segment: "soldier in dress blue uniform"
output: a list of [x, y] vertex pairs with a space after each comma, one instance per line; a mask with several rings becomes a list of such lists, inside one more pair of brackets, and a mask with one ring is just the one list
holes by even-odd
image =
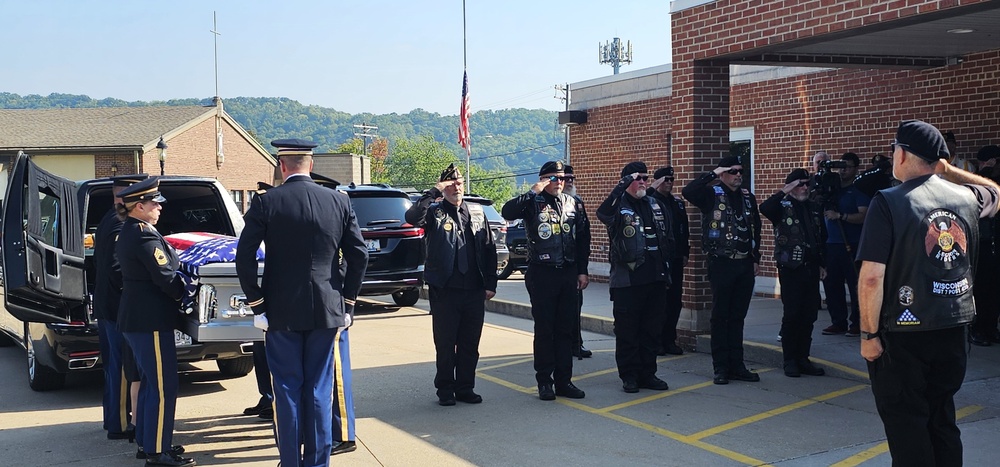
[[147, 465], [187, 466], [196, 464], [192, 458], [179, 457], [184, 448], [172, 445], [176, 399], [178, 388], [177, 364], [174, 333], [185, 292], [178, 268], [179, 262], [174, 250], [154, 227], [160, 216], [161, 203], [166, 201], [159, 191], [157, 178], [150, 178], [132, 185], [119, 193], [122, 202], [116, 205], [117, 212], [125, 220], [115, 249], [121, 268], [123, 286], [119, 314], [119, 327], [134, 353], [142, 378], [141, 387], [136, 409], [138, 421], [142, 426], [138, 431], [142, 450], [136, 457], [146, 457]]
[[525, 276], [525, 285], [529, 293], [534, 323], [534, 362], [539, 398], [546, 401], [555, 400], [556, 396], [578, 399], [585, 398], [585, 392], [572, 383], [572, 358], [578, 309], [578, 291], [586, 288], [589, 283], [588, 268], [590, 250], [584, 243], [583, 229], [590, 229], [581, 203], [563, 191], [566, 176], [564, 163], [557, 161], [545, 162], [539, 172], [539, 180], [529, 191], [510, 200], [503, 206], [501, 213], [506, 220], [523, 219], [528, 240], [529, 266]]
[[[277, 445], [283, 466], [329, 465], [332, 446], [332, 399], [334, 371], [334, 351], [340, 331], [351, 324], [354, 302], [360, 289], [366, 267], [368, 253], [347, 194], [321, 187], [308, 176], [313, 167], [312, 150], [317, 144], [301, 140], [275, 140], [271, 144], [278, 148], [278, 160], [284, 183], [254, 198], [247, 213], [236, 256], [236, 264], [241, 286], [254, 313], [267, 318], [266, 353], [272, 378]], [[262, 281], [258, 284], [256, 250], [262, 241], [267, 250]], [[346, 264], [345, 274], [340, 274], [339, 253]]]
[[479, 357], [479, 346], [485, 315], [485, 301], [495, 296], [497, 281], [496, 268], [497, 260], [496, 247], [482, 205], [463, 202], [464, 180], [460, 171], [452, 164], [442, 172], [437, 185], [426, 192], [406, 213], [406, 222], [424, 228], [427, 234], [427, 252], [425, 279], [430, 287], [429, 293], [436, 353], [436, 373], [434, 381], [440, 406], [453, 406], [458, 401], [474, 404], [482, 403], [482, 397], [474, 392], [476, 367]]
[[[107, 432], [107, 439], [132, 439], [134, 435], [134, 426], [130, 426], [128, 418], [128, 381], [124, 374], [122, 355], [124, 338], [118, 328], [118, 309], [120, 304], [122, 289], [121, 269], [114, 251], [123, 223], [113, 205], [100, 222], [96, 231], [94, 244], [95, 286], [93, 297], [94, 313], [98, 321], [100, 348], [105, 382], [103, 392], [104, 427]], [[125, 187], [149, 177], [144, 174], [118, 176], [112, 179], [113, 204], [122, 203], [119, 194]]]

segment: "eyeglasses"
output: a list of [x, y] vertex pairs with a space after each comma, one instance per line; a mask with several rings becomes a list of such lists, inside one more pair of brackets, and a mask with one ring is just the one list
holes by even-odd
[[667, 182], [672, 182], [676, 179], [673, 177], [664, 177], [664, 181]]
[[726, 173], [733, 175], [743, 174], [743, 169], [729, 169]]
[[808, 180], [800, 180], [799, 185], [798, 183], [797, 187], [807, 187], [811, 184], [810, 183]]
[[641, 181], [645, 182], [648, 181], [649, 177], [648, 175], [640, 175], [635, 178], [635, 181]]
[[567, 182], [567, 181], [571, 182], [575, 180], [575, 176], [557, 176], [553, 175], [548, 177], [549, 182], [555, 182], [560, 181]]

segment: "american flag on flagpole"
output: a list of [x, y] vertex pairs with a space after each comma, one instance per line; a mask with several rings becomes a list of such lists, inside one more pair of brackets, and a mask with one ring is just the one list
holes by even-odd
[[461, 146], [466, 149], [467, 153], [471, 155], [471, 146], [469, 124], [469, 115], [470, 105], [468, 87], [468, 80], [467, 71], [463, 73], [462, 101], [460, 113], [460, 124], [458, 134], [458, 141]]

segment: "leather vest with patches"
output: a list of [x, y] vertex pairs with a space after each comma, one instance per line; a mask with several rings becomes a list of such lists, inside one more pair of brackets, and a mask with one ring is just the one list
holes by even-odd
[[702, 227], [703, 251], [708, 254], [718, 256], [727, 257], [737, 254], [744, 254], [749, 255], [753, 253], [753, 208], [748, 189], [741, 189], [743, 204], [734, 206], [730, 204], [730, 200], [722, 186], [717, 185], [713, 187], [715, 198], [713, 209], [710, 214], [702, 216]]
[[[619, 208], [618, 232], [611, 232], [611, 260], [622, 263], [635, 263], [633, 269], [644, 263], [646, 250], [655, 251], [660, 250], [664, 260], [669, 259], [670, 247], [666, 234], [668, 228], [663, 211], [659, 202], [653, 196], [647, 196], [634, 203], [647, 202], [653, 212], [655, 236], [650, 238], [644, 235], [645, 229], [641, 214], [635, 211], [630, 203], [621, 202]], [[624, 194], [623, 198], [630, 195]]]
[[[820, 205], [816, 203], [806, 201], [803, 205], [803, 211], [798, 211], [795, 206], [796, 202], [787, 197], [780, 202], [782, 211], [781, 216], [781, 221], [775, 225], [775, 245], [774, 258], [777, 264], [783, 268], [794, 269], [807, 262], [814, 262], [818, 259], [818, 248], [822, 247], [821, 233], [822, 231]], [[803, 212], [807, 214], [808, 219], [800, 219], [796, 212]]]
[[[448, 281], [454, 271], [456, 251], [457, 238], [460, 233], [459, 226], [451, 215], [439, 204], [434, 204], [429, 208], [434, 210], [433, 216], [434, 224], [424, 228], [434, 230], [434, 234], [428, 232], [427, 239], [427, 255], [424, 276], [427, 283], [436, 286], [443, 287]], [[482, 206], [476, 203], [463, 203], [469, 211], [473, 237], [465, 239], [467, 244], [476, 242], [485, 229], [485, 235], [491, 235]], [[477, 245], [475, 250], [477, 254], [481, 248]], [[482, 264], [481, 260], [476, 264]]]
[[[972, 191], [965, 187], [947, 182], [936, 176], [931, 176], [921, 183], [919, 178], [881, 192], [887, 203], [893, 227], [892, 254], [886, 269], [881, 314], [881, 328], [891, 332], [926, 331], [955, 327], [971, 322], [975, 314], [972, 285], [976, 264], [975, 250], [979, 242], [978, 224], [980, 207]], [[996, 284], [981, 284], [993, 288]]]
[[534, 197], [534, 214], [527, 222], [526, 232], [528, 244], [529, 263], [557, 266], [575, 262], [576, 208], [576, 200], [571, 196], [564, 193], [555, 198], [562, 209], [558, 210], [546, 202], [546, 198], [540, 193]]

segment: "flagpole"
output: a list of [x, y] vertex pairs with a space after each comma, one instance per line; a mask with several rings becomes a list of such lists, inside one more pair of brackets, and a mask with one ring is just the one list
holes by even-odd
[[[466, 153], [466, 189], [468, 192], [472, 192], [471, 173], [471, 128], [468, 135], [469, 141]], [[463, 0], [463, 70], [467, 75], [467, 46], [466, 23], [466, 1]]]

